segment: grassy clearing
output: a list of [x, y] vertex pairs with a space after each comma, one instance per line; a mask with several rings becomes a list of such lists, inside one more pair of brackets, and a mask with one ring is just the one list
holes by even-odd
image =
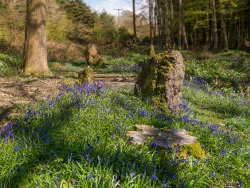
[[[250, 145], [248, 136], [250, 132], [250, 105], [249, 101], [241, 99], [239, 94], [229, 87], [223, 90], [215, 89], [214, 85], [195, 76], [201, 76], [193, 74], [191, 79], [187, 79], [183, 93], [184, 99], [181, 112], [175, 116], [154, 109], [151, 103], [133, 95], [133, 88], [119, 88], [109, 87], [102, 83], [90, 85], [76, 86], [62, 86], [62, 92], [56, 97], [41, 103], [32, 104], [26, 108], [25, 112], [12, 123], [2, 130], [0, 135], [0, 187], [126, 187], [250, 187]], [[199, 160], [191, 156], [187, 159], [178, 158], [179, 148], [170, 148], [167, 152], [145, 146], [137, 146], [131, 145], [125, 135], [128, 130], [134, 129], [134, 124], [148, 124], [156, 127], [183, 128], [189, 131], [191, 135], [198, 137], [203, 149], [208, 154], [205, 159]]]
[[228, 51], [230, 52], [222, 53], [218, 54], [206, 59], [202, 58], [190, 58], [187, 62], [187, 74], [192, 77], [192, 76], [199, 77], [203, 80], [207, 81], [210, 85], [225, 89], [232, 86], [235, 90], [239, 91], [241, 86], [245, 88], [249, 86], [250, 80], [250, 55], [247, 53], [239, 51], [238, 52], [234, 51]]
[[[130, 74], [138, 73], [138, 70], [139, 72], [141, 67], [140, 65], [147, 59], [147, 55], [133, 54], [129, 56], [127, 56], [114, 58], [110, 56], [103, 56], [104, 65], [100, 68], [93, 68], [95, 72], [103, 74], [107, 73]], [[81, 71], [88, 66], [87, 62], [84, 60], [74, 60], [76, 61], [60, 62], [49, 62], [49, 67], [51, 71], [52, 71], [54, 76], [75, 77], [77, 77], [79, 72]], [[20, 70], [22, 61], [22, 57], [13, 57], [8, 55], [2, 54], [0, 54], [0, 76], [7, 76], [22, 75]]]

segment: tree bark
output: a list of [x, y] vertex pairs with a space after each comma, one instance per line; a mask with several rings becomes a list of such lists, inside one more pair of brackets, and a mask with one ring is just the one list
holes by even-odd
[[186, 47], [187, 51], [189, 48], [189, 46], [186, 33], [186, 28], [184, 24], [183, 24], [182, 28], [183, 26], [182, 30], [184, 43]]
[[215, 0], [212, 0], [212, 14], [213, 30], [213, 35], [214, 49], [217, 50], [218, 48], [218, 33], [217, 24], [216, 11], [216, 7]]
[[[170, 20], [169, 18], [170, 24], [169, 23], [170, 27], [170, 33], [171, 33], [175, 32], [173, 30], [174, 24], [173, 26], [174, 16], [174, 9], [173, 0], [169, 0], [170, 2], [169, 1], [170, 5]], [[170, 48], [173, 48], [175, 45], [175, 43], [173, 38], [170, 34], [170, 40], [169, 45], [170, 43]]]
[[182, 11], [183, 7], [182, 9], [183, 3], [182, 5], [182, 0], [179, 0], [179, 32], [178, 43], [178, 47], [180, 51], [182, 48], [182, 38], [183, 24], [183, 16]]
[[239, 18], [238, 30], [238, 34], [237, 45], [237, 50], [239, 50], [241, 46], [241, 23]]
[[28, 75], [31, 74], [48, 73], [50, 72], [48, 67], [47, 58], [47, 53], [46, 26], [46, 9], [47, 7], [46, 0], [27, 0], [26, 25], [25, 34], [24, 55], [24, 59], [23, 63], [24, 67], [24, 73]]
[[183, 42], [187, 50], [188, 50], [189, 47], [186, 33], [186, 28], [184, 22], [185, 24], [184, 19], [185, 17], [184, 12], [185, 14], [184, 10], [185, 0], [183, 0], [182, 3], [181, 17], [182, 19], [182, 28]]
[[134, 34], [134, 38], [137, 39], [137, 35], [136, 26], [136, 15], [135, 4], [135, 0], [133, 0], [133, 24]]
[[153, 0], [149, 0], [149, 14], [150, 30], [150, 54], [151, 58], [153, 56], [155, 56], [154, 44], [153, 31], [153, 27], [154, 29], [153, 24]]
[[165, 27], [165, 46], [167, 50], [170, 49], [170, 39], [171, 41], [170, 36], [170, 27], [171, 27], [169, 23], [170, 23], [169, 9], [168, 0], [165, 0], [164, 5], [165, 15], [164, 13], [165, 21], [164, 23]]
[[225, 15], [221, 14], [221, 25], [223, 33], [224, 43], [224, 47], [227, 52], [228, 50], [228, 42], [227, 33], [226, 26], [224, 18], [224, 16]]

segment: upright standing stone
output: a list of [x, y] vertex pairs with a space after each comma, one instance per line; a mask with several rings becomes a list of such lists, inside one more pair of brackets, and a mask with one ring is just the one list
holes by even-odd
[[162, 53], [155, 56], [150, 59], [143, 65], [142, 70], [137, 79], [136, 92], [137, 93], [141, 92], [142, 96], [146, 98], [150, 97], [155, 105], [163, 109], [167, 109], [172, 112], [178, 109], [182, 102], [182, 90], [185, 72], [185, 67], [181, 53], [178, 51], [172, 51], [168, 52]]
[[89, 67], [88, 67], [83, 70], [84, 71], [79, 72], [78, 76], [78, 80], [80, 84], [87, 84], [85, 83], [90, 84], [93, 82], [94, 74], [93, 70]]
[[85, 54], [86, 59], [89, 65], [96, 66], [101, 66], [102, 64], [102, 60], [99, 54], [98, 55], [97, 47], [95, 45], [91, 44], [89, 44], [86, 49]]

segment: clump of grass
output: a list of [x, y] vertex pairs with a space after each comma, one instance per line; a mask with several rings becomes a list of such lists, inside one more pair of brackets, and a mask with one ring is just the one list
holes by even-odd
[[229, 87], [233, 86], [235, 90], [239, 91], [241, 86], [245, 88], [249, 83], [250, 79], [249, 78], [250, 72], [249, 67], [250, 59], [249, 55], [244, 55], [240, 52], [236, 53], [231, 51], [231, 52], [219, 54], [216, 55], [207, 59], [200, 59], [190, 58], [187, 63], [187, 72], [189, 76], [194, 77], [199, 77], [204, 80], [205, 80], [211, 85], [218, 88]]
[[18, 73], [20, 68], [21, 68], [21, 61], [22, 63], [21, 57], [16, 57], [3, 54], [0, 54], [0, 76], [9, 76], [15, 74], [17, 74]]

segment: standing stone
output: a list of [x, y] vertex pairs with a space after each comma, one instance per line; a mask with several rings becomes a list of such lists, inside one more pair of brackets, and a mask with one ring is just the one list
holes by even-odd
[[93, 70], [89, 67], [87, 67], [87, 68], [80, 72], [78, 76], [78, 80], [80, 84], [84, 84], [88, 83], [86, 84], [91, 84], [93, 81], [94, 75], [92, 74], [94, 74]]
[[182, 103], [182, 95], [181, 90], [182, 90], [185, 72], [185, 67], [181, 53], [178, 51], [171, 51], [169, 52], [162, 53], [155, 56], [150, 59], [142, 66], [142, 70], [138, 77], [135, 90], [137, 94], [141, 93], [144, 98], [150, 97], [156, 106], [162, 109], [167, 109], [173, 112], [177, 110]]
[[91, 44], [89, 44], [86, 49], [85, 54], [86, 59], [89, 65], [96, 66], [101, 66], [102, 64], [102, 60], [99, 54], [98, 55], [97, 47], [95, 45]]

